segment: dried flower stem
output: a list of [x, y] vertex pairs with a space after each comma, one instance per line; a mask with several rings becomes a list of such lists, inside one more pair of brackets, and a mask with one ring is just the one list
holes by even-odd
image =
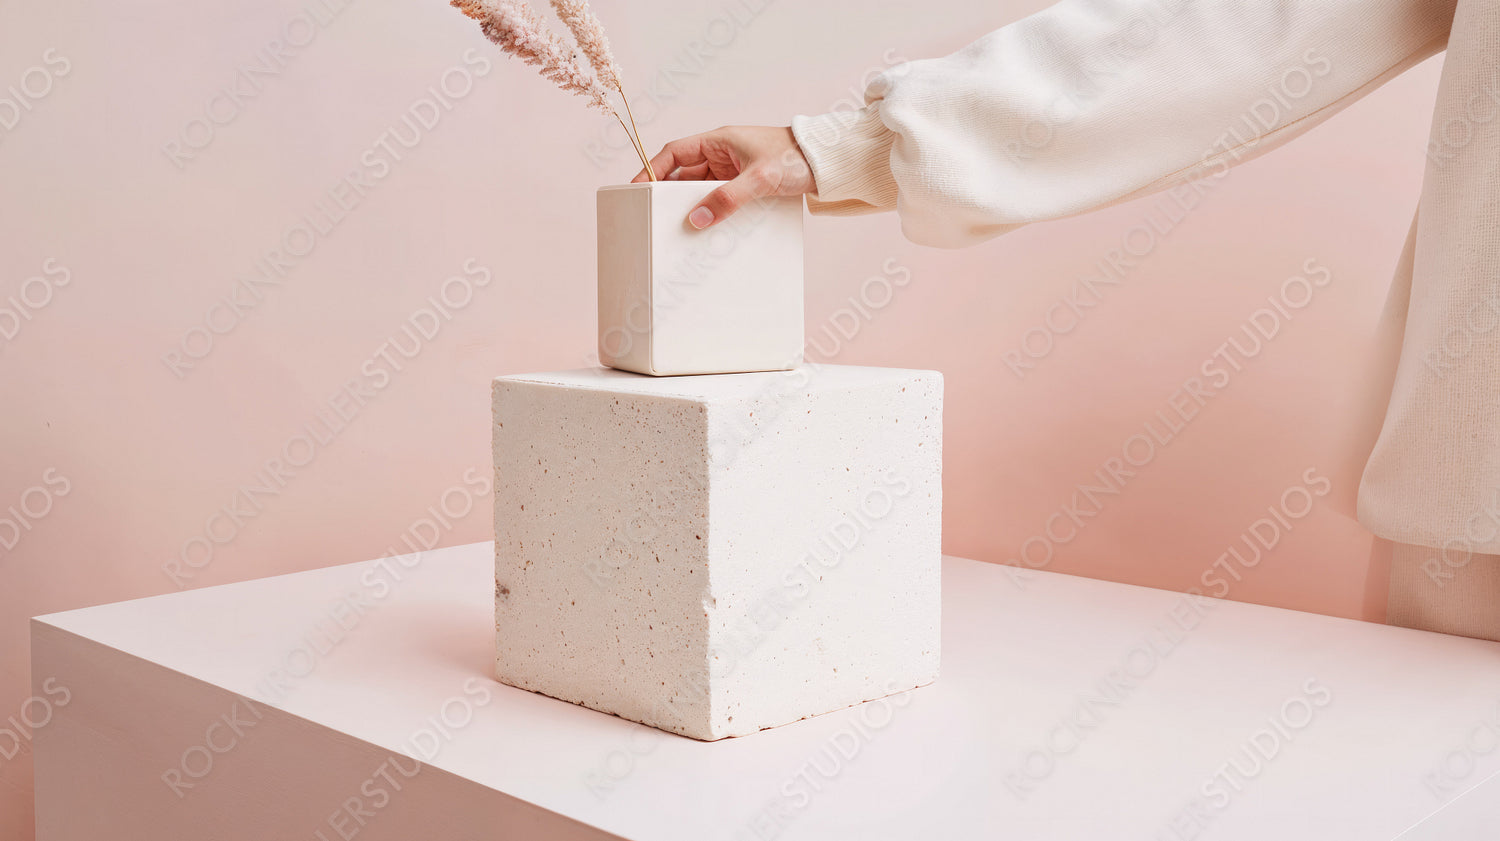
[[[632, 139], [643, 162], [649, 179], [654, 182], [658, 180], [650, 161], [639, 138], [639, 129], [635, 128], [635, 135]], [[630, 107], [628, 99], [621, 90], [620, 92], [621, 98], [625, 105], [626, 111], [633, 128], [635, 127], [635, 123]]]
[[[646, 157], [642, 147], [637, 139], [631, 135], [630, 129], [622, 118], [616, 113], [616, 118], [626, 135], [630, 140], [639, 157], [644, 163], [651, 181], [657, 180]], [[627, 113], [629, 108], [628, 103], [626, 103]]]
[[603, 84], [614, 89], [624, 104], [631, 125], [626, 132], [652, 181], [657, 180], [642, 142], [622, 82], [622, 73], [611, 51], [608, 38], [599, 19], [592, 13], [587, 0], [550, 0], [555, 13], [572, 34]]
[[[643, 146], [620, 81], [620, 71], [612, 56], [601, 24], [589, 9], [586, 0], [552, 0], [553, 7], [579, 44], [575, 50], [547, 27], [524, 0], [450, 0], [451, 4], [469, 17], [479, 22], [484, 35], [507, 53], [540, 68], [540, 74], [564, 90], [589, 98], [590, 106], [616, 117], [636, 150], [651, 180], [657, 180]], [[630, 120], [629, 127], [608, 98], [611, 91], [619, 94]], [[596, 71], [591, 75], [577, 60], [581, 51]]]

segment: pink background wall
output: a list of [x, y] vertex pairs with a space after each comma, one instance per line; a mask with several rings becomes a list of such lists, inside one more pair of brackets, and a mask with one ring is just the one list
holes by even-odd
[[[404, 537], [454, 544], [487, 539], [488, 384], [492, 375], [587, 365], [593, 345], [593, 190], [637, 171], [607, 122], [503, 58], [446, 4], [283, 0], [199, 4], [147, 0], [126, 4], [4, 4], [0, 19], [0, 505], [0, 836], [30, 835], [30, 761], [20, 714], [28, 697], [27, 616], [408, 551]], [[1205, 588], [1233, 599], [1380, 621], [1385, 597], [1369, 536], [1353, 519], [1370, 334], [1417, 196], [1438, 62], [1427, 62], [1284, 150], [1235, 170], [1186, 213], [1163, 196], [1019, 232], [963, 252], [928, 250], [904, 242], [892, 216], [807, 222], [807, 322], [816, 360], [940, 369], [947, 376], [947, 552], [1171, 589]], [[724, 123], [780, 123], [858, 95], [861, 76], [893, 57], [939, 56], [1044, 3], [770, 2], [598, 1], [629, 81], [655, 98], [636, 111], [649, 146]], [[1175, 435], [1152, 418], [1242, 324], [1310, 260], [1329, 271], [1330, 281]], [[1219, 586], [1210, 567], [1312, 469], [1318, 498], [1253, 568]], [[1078, 321], [1061, 320], [1045, 353], [1047, 314], [1122, 246], [1143, 253]], [[912, 278], [889, 303], [835, 342], [824, 329], [869, 276], [904, 271]], [[1121, 450], [1142, 463], [1117, 494], [1054, 517]], [[409, 149], [383, 136], [409, 114], [438, 120]], [[414, 319], [433, 334], [410, 360], [385, 345]], [[241, 284], [274, 251], [287, 271], [277, 285]], [[1006, 365], [1025, 343], [1037, 355], [1023, 377]], [[1173, 437], [1145, 456], [1146, 423]], [[451, 319], [418, 314], [446, 292]], [[1139, 226], [1154, 219], [1162, 231], [1146, 249]], [[446, 81], [445, 105], [417, 104]], [[237, 67], [265, 69], [236, 83]], [[338, 186], [351, 172], [369, 187]]]

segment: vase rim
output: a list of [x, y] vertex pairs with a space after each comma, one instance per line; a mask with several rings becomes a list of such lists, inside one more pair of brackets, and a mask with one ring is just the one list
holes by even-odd
[[607, 185], [599, 187], [597, 191], [626, 189], [649, 188], [654, 186], [677, 185], [697, 185], [724, 184], [729, 182], [721, 180], [684, 180], [682, 181], [662, 181]]

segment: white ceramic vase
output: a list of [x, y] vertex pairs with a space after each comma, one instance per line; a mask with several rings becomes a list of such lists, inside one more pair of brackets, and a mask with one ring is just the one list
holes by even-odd
[[685, 220], [690, 210], [723, 181], [660, 181], [602, 187], [597, 192], [599, 357], [603, 365], [653, 376], [787, 370], [803, 361], [803, 276], [802, 201], [799, 196], [758, 200], [705, 231], [692, 228]]

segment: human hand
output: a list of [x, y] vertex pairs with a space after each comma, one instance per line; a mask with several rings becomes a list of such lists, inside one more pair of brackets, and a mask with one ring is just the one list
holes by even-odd
[[[798, 196], [816, 191], [811, 170], [789, 127], [753, 126], [729, 126], [669, 142], [650, 162], [659, 180], [724, 180], [730, 182], [713, 191], [688, 214], [687, 221], [694, 228], [703, 229], [722, 221], [752, 200], [773, 196]], [[632, 183], [648, 181], [645, 168], [632, 179]]]

